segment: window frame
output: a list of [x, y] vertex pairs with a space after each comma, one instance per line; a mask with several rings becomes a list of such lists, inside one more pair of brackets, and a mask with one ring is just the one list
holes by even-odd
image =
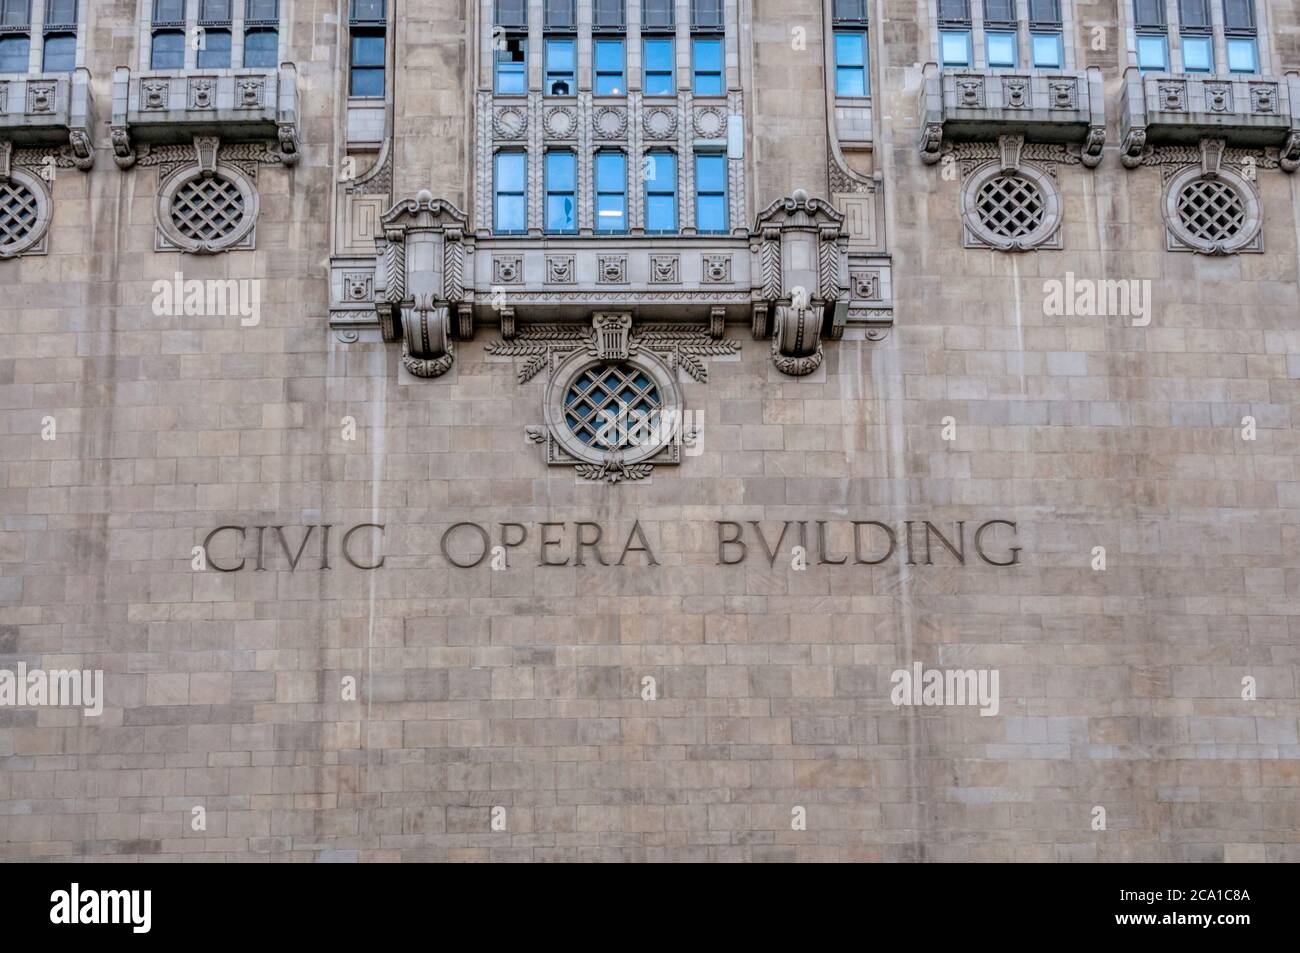
[[[351, 28], [349, 36], [348, 92], [349, 98], [376, 100], [387, 98], [387, 60], [388, 50], [386, 29], [372, 26]], [[380, 40], [381, 62], [377, 64], [357, 63], [357, 41], [362, 40], [376, 40]], [[357, 93], [357, 80], [359, 76], [372, 77], [377, 74], [380, 78], [380, 93]]]
[[[725, 49], [721, 34], [707, 33], [691, 36], [691, 81], [692, 94], [697, 97], [720, 97], [726, 95], [725, 71]], [[702, 70], [699, 66], [699, 49], [704, 44], [716, 47], [718, 69]], [[711, 79], [716, 77], [717, 92], [706, 92], [701, 90], [701, 79]]]
[[[594, 35], [592, 41], [593, 96], [624, 96], [628, 93], [627, 74], [627, 60], [626, 37], [620, 35]], [[619, 67], [617, 71], [601, 68], [600, 55], [601, 46], [618, 45]], [[617, 88], [612, 91], [602, 91], [602, 78], [617, 77]]]
[[[593, 196], [594, 214], [594, 231], [598, 234], [626, 234], [629, 229], [628, 202], [629, 193], [628, 170], [628, 156], [623, 150], [614, 148], [597, 149], [593, 156], [593, 175], [595, 195]], [[617, 228], [601, 228], [601, 198], [605, 196], [618, 196], [621, 203], [621, 225]], [[617, 157], [621, 162], [622, 172], [619, 191], [607, 188], [602, 172], [601, 158]]]
[[[643, 95], [650, 97], [662, 97], [677, 96], [676, 60], [676, 41], [674, 36], [663, 34], [652, 34], [642, 37], [642, 83]], [[649, 50], [652, 44], [666, 44], [668, 52], [668, 69], [652, 70]], [[668, 90], [651, 92], [651, 76], [658, 77], [667, 77]]]
[[[645, 157], [655, 163], [656, 174], [653, 181], [648, 175], [644, 176], [645, 182], [644, 194], [645, 230], [646, 235], [675, 235], [680, 233], [680, 205], [678, 193], [678, 155], [672, 149], [655, 149], [647, 152]], [[671, 229], [651, 228], [651, 198], [670, 196], [673, 219]], [[669, 160], [671, 167], [671, 175], [662, 177], [658, 174], [658, 164], [661, 159]], [[650, 183], [661, 183], [663, 177], [669, 181], [670, 188], [652, 188]]]
[[[548, 97], [569, 97], [577, 95], [577, 73], [579, 53], [577, 37], [572, 34], [549, 35], [543, 37], [543, 96]], [[569, 50], [570, 66], [567, 70], [553, 70], [551, 66], [552, 50], [566, 44]], [[552, 89], [555, 82], [567, 82], [568, 92], [557, 93]]]
[[[729, 186], [729, 173], [726, 155], [722, 152], [707, 150], [697, 150], [694, 155], [695, 191], [695, 223], [697, 233], [704, 235], [725, 235], [730, 233], [730, 214], [728, 198]], [[701, 164], [706, 161], [715, 161], [719, 163], [722, 179], [721, 190], [712, 189], [705, 191], [699, 187], [702, 180]], [[715, 200], [721, 204], [722, 224], [720, 228], [704, 228], [701, 224], [701, 213], [703, 202], [705, 200]]]
[[[570, 148], [559, 147], [546, 150], [543, 156], [543, 233], [549, 235], [577, 235], [579, 230], [578, 187], [578, 160], [576, 151]], [[554, 197], [567, 197], [569, 201], [571, 226], [561, 228], [553, 228], [551, 222], [551, 202]], [[553, 188], [552, 179], [552, 159], [566, 159], [569, 165], [569, 177], [570, 187], [566, 189]]]
[[[869, 34], [866, 28], [842, 28], [836, 27], [832, 32], [832, 42], [835, 96], [839, 98], [871, 98]], [[842, 63], [840, 56], [840, 39], [858, 39], [861, 52], [861, 63]], [[840, 79], [843, 71], [853, 71], [860, 75], [862, 92], [846, 92], [841, 88]]]
[[[493, 93], [497, 96], [523, 96], [528, 94], [529, 43], [526, 33], [512, 33], [505, 33], [506, 49], [502, 50], [493, 49]], [[501, 79], [502, 75], [519, 77], [518, 89], [503, 89]], [[502, 56], [516, 52], [509, 48], [512, 43], [517, 44], [517, 51], [522, 53], [522, 60], [505, 60]], [[502, 70], [503, 65], [508, 65], [510, 69]]]
[[[522, 235], [528, 232], [528, 157], [526, 151], [518, 149], [502, 149], [493, 154], [493, 169], [492, 192], [493, 201], [492, 214], [492, 230], [494, 235]], [[513, 198], [517, 197], [522, 211], [521, 227], [517, 229], [503, 229], [500, 224], [501, 197]], [[519, 179], [519, 188], [506, 190], [502, 188], [501, 173], [502, 159], [516, 159], [520, 162], [521, 173]]]

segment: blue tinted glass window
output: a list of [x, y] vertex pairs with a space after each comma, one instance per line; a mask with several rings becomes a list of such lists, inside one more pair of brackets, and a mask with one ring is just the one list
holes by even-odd
[[1167, 71], [1167, 38], [1163, 35], [1138, 35], [1137, 40], [1137, 56], [1139, 68], [1144, 71]]
[[1051, 34], [1033, 34], [1031, 38], [1034, 64], [1035, 67], [1044, 68], [1060, 68], [1063, 64], [1062, 34], [1049, 33]]
[[545, 41], [545, 69], [546, 73], [545, 88], [548, 95], [576, 95], [575, 70], [575, 41], [571, 39], [556, 39], [552, 38]]
[[575, 232], [577, 228], [575, 202], [576, 178], [576, 163], [574, 153], [565, 151], [554, 151], [546, 153], [545, 164], [546, 214], [546, 231], [553, 233]]
[[384, 97], [385, 39], [383, 33], [353, 33], [351, 45], [350, 95], [358, 97]]
[[986, 34], [988, 63], [991, 68], [1015, 68], [1017, 61], [1017, 39], [1015, 34], [1002, 32], [991, 32]]
[[693, 42], [693, 90], [696, 95], [722, 95], [724, 91], [722, 76], [722, 40], [697, 38]]
[[151, 69], [157, 70], [180, 69], [184, 68], [185, 52], [185, 43], [183, 31], [161, 31], [153, 34], [151, 53]]
[[231, 67], [231, 33], [226, 30], [214, 30], [208, 29], [203, 38], [202, 48], [197, 51], [197, 64], [200, 68], [215, 69], [226, 69]]
[[254, 29], [247, 32], [245, 37], [244, 58], [244, 65], [248, 67], [274, 67], [278, 65], [278, 32], [273, 29]]
[[43, 71], [48, 72], [70, 72], [75, 69], [76, 47], [76, 36], [68, 34], [55, 34], [45, 36], [43, 53], [44, 57]]
[[626, 232], [626, 158], [621, 152], [598, 152], [596, 156], [596, 167], [595, 172], [597, 196], [596, 201], [596, 231], [601, 232]]
[[674, 41], [668, 38], [650, 38], [643, 41], [644, 83], [644, 93], [650, 96], [675, 94], [674, 71]]
[[866, 67], [866, 34], [858, 32], [852, 33], [836, 33], [834, 40], [835, 48], [836, 94], [840, 96], [864, 96], [868, 94], [868, 83]]
[[1257, 50], [1255, 38], [1240, 38], [1228, 37], [1227, 42], [1227, 53], [1229, 70], [1234, 73], [1252, 73], [1257, 72]]
[[726, 162], [725, 157], [719, 154], [701, 154], [696, 156], [696, 189], [697, 193], [696, 224], [700, 233], [725, 233], [728, 228], [727, 187]]
[[1207, 36], [1183, 36], [1182, 41], [1182, 48], [1184, 71], [1194, 73], [1207, 73], [1213, 71], [1213, 62], [1212, 39]]
[[676, 182], [676, 157], [670, 153], [651, 153], [646, 158], [645, 170], [646, 190], [646, 231], [656, 233], [671, 233], [677, 231]]
[[526, 73], [527, 61], [527, 39], [521, 36], [509, 36], [504, 38], [504, 48], [494, 51], [494, 89], [497, 94], [508, 95], [523, 94], [527, 93], [527, 77]]
[[503, 152], [496, 155], [494, 189], [495, 193], [494, 230], [498, 233], [523, 233], [526, 229], [526, 155], [518, 152]]
[[626, 93], [624, 77], [624, 42], [620, 39], [596, 39], [595, 44], [595, 95], [622, 95]]
[[943, 31], [941, 35], [941, 57], [945, 66], [969, 66], [971, 59], [970, 33], [966, 31]]

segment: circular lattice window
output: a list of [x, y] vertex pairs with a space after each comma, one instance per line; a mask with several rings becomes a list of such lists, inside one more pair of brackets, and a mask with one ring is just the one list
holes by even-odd
[[11, 258], [40, 247], [48, 229], [50, 207], [46, 191], [36, 178], [20, 170], [13, 169], [7, 181], [0, 182], [0, 258]]
[[181, 170], [159, 191], [158, 224], [167, 243], [180, 250], [198, 253], [210, 253], [239, 246], [250, 237], [257, 216], [257, 195], [250, 180], [235, 168], [219, 164], [214, 171], [207, 173], [195, 168]]
[[996, 165], [990, 165], [969, 180], [963, 192], [963, 214], [970, 233], [977, 243], [1005, 250], [1024, 250], [1044, 244], [1058, 235], [1060, 221], [1060, 201], [1055, 186], [1047, 176], [1027, 166], [1011, 171], [1004, 170]]
[[1184, 245], [1196, 251], [1209, 254], [1229, 254], [1240, 250], [1255, 240], [1262, 224], [1258, 200], [1251, 186], [1230, 170], [1222, 169], [1213, 177], [1207, 177], [1200, 168], [1192, 167], [1177, 176], [1169, 183], [1165, 204], [1165, 220], [1175, 238]]
[[649, 460], [680, 437], [681, 395], [673, 373], [659, 357], [644, 351], [624, 360], [603, 360], [584, 351], [575, 352], [557, 367], [546, 394], [546, 424], [557, 447], [575, 460], [600, 465], [616, 460], [627, 465]]

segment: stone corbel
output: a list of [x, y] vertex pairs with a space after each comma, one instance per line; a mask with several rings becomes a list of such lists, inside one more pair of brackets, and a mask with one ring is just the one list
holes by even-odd
[[295, 165], [299, 161], [300, 147], [297, 124], [297, 71], [294, 63], [282, 63], [277, 75], [277, 111], [276, 115], [277, 135], [282, 161], [287, 166]]
[[927, 165], [932, 165], [939, 162], [942, 154], [943, 134], [943, 123], [927, 123], [923, 128], [920, 136], [919, 149], [922, 162]]
[[1145, 127], [1135, 127], [1128, 131], [1121, 146], [1121, 162], [1126, 169], [1134, 169], [1141, 165], [1147, 142], [1147, 133]]
[[440, 376], [450, 369], [454, 360], [449, 307], [437, 304], [433, 295], [424, 295], [405, 311], [402, 363], [413, 376], [429, 379]]
[[1096, 168], [1102, 162], [1106, 137], [1106, 126], [1090, 126], [1085, 140], [1081, 148], [1081, 163], [1087, 168]]
[[197, 137], [193, 140], [196, 154], [196, 161], [204, 178], [212, 178], [216, 172], [221, 140], [217, 137]]
[[1002, 171], [1005, 175], [1017, 172], [1021, 165], [1025, 141], [1024, 136], [1014, 135], [1003, 135], [998, 138], [999, 153]]
[[12, 169], [12, 163], [13, 145], [12, 141], [6, 140], [0, 140], [0, 185], [7, 184], [10, 178]]
[[112, 119], [110, 126], [110, 139], [114, 155], [114, 162], [123, 170], [133, 167], [137, 160], [137, 154], [131, 140], [129, 124], [127, 120], [130, 84], [130, 70], [126, 67], [118, 67], [114, 70]]
[[775, 331], [772, 342], [772, 360], [779, 371], [794, 376], [805, 376], [813, 372], [821, 365], [824, 354], [821, 335], [824, 313], [823, 306], [796, 302], [789, 305], [776, 306]]
[[1207, 139], [1200, 140], [1201, 162], [1203, 175], [1207, 179], [1214, 179], [1218, 178], [1222, 163], [1226, 146], [1226, 141], [1219, 139]]

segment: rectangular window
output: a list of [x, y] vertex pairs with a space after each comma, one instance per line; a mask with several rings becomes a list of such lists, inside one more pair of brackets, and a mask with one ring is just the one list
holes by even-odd
[[527, 29], [527, 0], [496, 0], [495, 9], [495, 25]]
[[199, 23], [228, 23], [231, 19], [231, 0], [200, 0], [199, 17]]
[[721, 96], [724, 92], [722, 73], [722, 43], [721, 39], [695, 37], [692, 42], [693, 56], [693, 93], [698, 96]]
[[1165, 0], [1135, 0], [1135, 17], [1136, 25], [1139, 30], [1146, 29], [1164, 30], [1166, 26]]
[[673, 0], [643, 0], [642, 9], [642, 30], [659, 31], [668, 31], [675, 28], [675, 13]]
[[691, 0], [692, 30], [722, 30], [724, 26], [722, 0]]
[[77, 0], [46, 0], [45, 13], [45, 24], [46, 28], [57, 27], [75, 26], [78, 22], [77, 13]]
[[595, 75], [595, 95], [624, 95], [626, 91], [624, 75], [625, 65], [624, 41], [620, 39], [604, 38], [596, 38], [594, 45]]
[[48, 73], [71, 72], [76, 68], [76, 34], [45, 34], [43, 53], [44, 58], [43, 71]]
[[833, 20], [837, 23], [866, 23], [868, 18], [867, 0], [834, 0], [833, 7]]
[[575, 70], [575, 40], [568, 38], [546, 38], [545, 43], [545, 88], [547, 95], [558, 96], [576, 95]]
[[350, 19], [352, 23], [386, 23], [386, 0], [351, 0]]
[[26, 27], [30, 25], [30, 17], [29, 0], [0, 0], [0, 26], [11, 27]]
[[593, 25], [595, 30], [621, 30], [625, 28], [626, 22], [625, 5], [624, 0], [594, 0], [593, 9]]
[[228, 69], [231, 65], [231, 32], [227, 29], [207, 29], [202, 36], [201, 46], [197, 53], [197, 64], [199, 68], [208, 69]]
[[351, 41], [350, 95], [354, 97], [382, 98], [385, 94], [385, 37], [383, 31], [371, 30], [353, 30]]
[[1209, 4], [1209, 0], [1179, 0], [1179, 17], [1180, 29], [1184, 31], [1210, 31], [1212, 24]]
[[836, 92], [836, 96], [856, 96], [860, 97], [869, 95], [869, 82], [867, 66], [867, 34], [863, 32], [838, 32], [834, 33]]
[[986, 39], [988, 64], [990, 68], [1015, 68], [1017, 64], [1017, 37], [1015, 33], [999, 32], [987, 32]]
[[657, 234], [668, 234], [677, 232], [677, 213], [676, 190], [677, 181], [676, 156], [668, 152], [654, 152], [647, 154], [645, 166], [646, 192], [646, 232]]
[[498, 234], [521, 234], [526, 232], [526, 183], [527, 179], [526, 156], [523, 152], [498, 152], [495, 158], [494, 179], [494, 232]]
[[1029, 17], [1031, 27], [1059, 27], [1062, 21], [1059, 0], [1029, 0]]
[[596, 231], [604, 233], [620, 233], [627, 231], [626, 210], [626, 158], [622, 152], [601, 151], [596, 153], [595, 161], [596, 213]]
[[1256, 24], [1253, 0], [1224, 0], [1225, 30], [1230, 33], [1239, 32], [1255, 32]]
[[1182, 36], [1183, 71], [1190, 73], [1212, 73], [1214, 66], [1212, 43], [1212, 38], [1208, 36]]
[[494, 55], [494, 92], [499, 95], [522, 95], [527, 93], [527, 37], [520, 35], [506, 35], [504, 39], [504, 48], [495, 50]]
[[645, 95], [650, 96], [674, 95], [676, 91], [674, 77], [674, 41], [670, 38], [655, 37], [643, 40], [643, 56], [644, 70], [643, 85]]
[[722, 234], [728, 231], [727, 174], [725, 155], [710, 153], [696, 154], [696, 227], [700, 234]]
[[985, 0], [984, 7], [984, 20], [986, 27], [991, 25], [1004, 27], [1016, 25], [1016, 13], [1014, 0]]
[[152, 15], [152, 23], [157, 24], [183, 24], [185, 20], [184, 0], [154, 0]]
[[940, 37], [941, 55], [944, 67], [968, 67], [971, 63], [971, 35], [969, 31], [946, 31], [941, 32]]
[[1137, 59], [1140, 70], [1162, 72], [1168, 70], [1168, 50], [1167, 37], [1163, 35], [1151, 35], [1137, 35]]
[[27, 73], [29, 68], [30, 44], [30, 38], [24, 34], [12, 34], [8, 35], [0, 35], [0, 73]]
[[544, 11], [544, 28], [548, 30], [572, 30], [576, 27], [575, 6], [575, 0], [545, 0]]
[[1058, 33], [1032, 33], [1031, 39], [1034, 67], [1039, 68], [1061, 68], [1063, 64], [1063, 46], [1062, 35]]
[[1254, 73], [1258, 71], [1258, 58], [1256, 41], [1254, 37], [1238, 37], [1228, 36], [1227, 41], [1227, 54], [1229, 71], [1233, 73]]
[[152, 37], [150, 68], [154, 70], [170, 70], [183, 69], [185, 64], [185, 35], [183, 30], [156, 30]]
[[245, 35], [244, 52], [244, 67], [250, 67], [272, 68], [278, 66], [278, 31], [270, 28], [257, 28], [248, 30]]
[[970, 24], [970, 16], [969, 0], [939, 0], [938, 17], [941, 24]]
[[278, 6], [278, 0], [246, 0], [245, 20], [263, 23], [272, 22], [278, 22], [279, 17]]
[[546, 222], [545, 229], [547, 233], [558, 234], [576, 233], [576, 158], [574, 152], [557, 150], [546, 153], [545, 162]]

